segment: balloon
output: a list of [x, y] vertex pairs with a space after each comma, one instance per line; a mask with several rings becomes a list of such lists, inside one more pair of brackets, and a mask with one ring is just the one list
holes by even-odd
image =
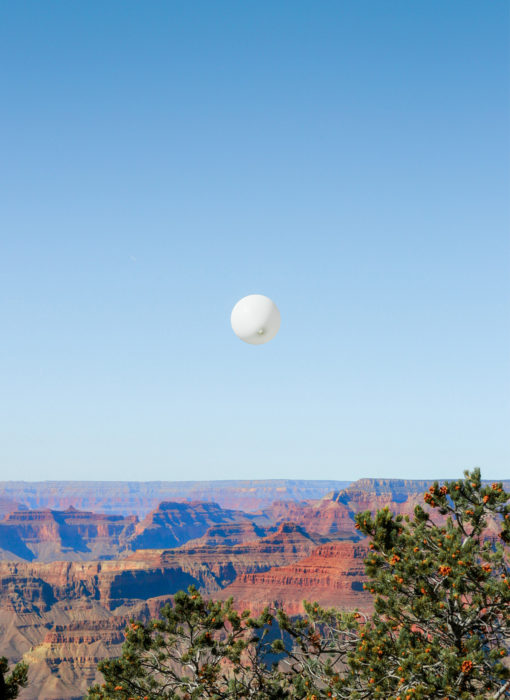
[[263, 344], [274, 338], [280, 327], [280, 313], [274, 302], [266, 296], [258, 294], [252, 294], [241, 299], [234, 307], [231, 314], [231, 323], [234, 333], [242, 340], [247, 343], [256, 345]]

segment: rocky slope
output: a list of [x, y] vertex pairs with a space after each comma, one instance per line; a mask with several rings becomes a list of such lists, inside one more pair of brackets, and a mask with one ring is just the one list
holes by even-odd
[[97, 665], [102, 659], [119, 656], [124, 638], [124, 630], [130, 618], [147, 620], [158, 615], [162, 605], [171, 599], [166, 596], [138, 600], [109, 611], [98, 602], [86, 597], [74, 599], [72, 603], [62, 601], [52, 604], [46, 611], [35, 606], [22, 613], [3, 609], [0, 605], [0, 631], [3, 653], [13, 660], [23, 658], [29, 663], [29, 687], [20, 693], [20, 700], [81, 700], [90, 684], [103, 680], [97, 669]]

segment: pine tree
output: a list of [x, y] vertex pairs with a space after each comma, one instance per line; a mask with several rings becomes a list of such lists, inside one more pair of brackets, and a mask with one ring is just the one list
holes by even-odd
[[428, 509], [416, 506], [413, 518], [395, 515], [386, 507], [373, 517], [369, 511], [356, 515], [357, 528], [371, 540], [369, 554], [366, 560], [367, 588], [374, 597], [374, 614], [368, 618], [360, 613], [350, 614], [324, 610], [317, 605], [307, 605], [307, 617], [296, 623], [280, 612], [279, 623], [295, 639], [287, 658], [305, 698], [369, 698], [389, 700], [416, 700], [432, 698], [475, 700], [510, 697], [510, 670], [507, 664], [510, 642], [510, 573], [509, 568], [510, 514], [509, 496], [500, 483], [482, 486], [479, 470], [465, 473], [465, 479], [440, 486], [436, 481], [424, 496]]
[[250, 617], [249, 612], [237, 613], [232, 606], [232, 599], [225, 602], [206, 601], [193, 586], [186, 592], [177, 592], [172, 606], [168, 605], [162, 609], [160, 619], [147, 623], [131, 621], [126, 633], [126, 640], [121, 658], [103, 661], [98, 666], [106, 681], [89, 689], [88, 700], [152, 700], [161, 699], [170, 700], [230, 699], [277, 700], [288, 697], [285, 693], [283, 676], [262, 661], [270, 647], [265, 640], [272, 622], [272, 616], [266, 611], [256, 619]]
[[28, 683], [28, 665], [23, 662], [17, 663], [9, 676], [6, 676], [9, 670], [7, 657], [0, 657], [0, 700], [11, 700], [18, 697], [20, 689], [26, 687]]

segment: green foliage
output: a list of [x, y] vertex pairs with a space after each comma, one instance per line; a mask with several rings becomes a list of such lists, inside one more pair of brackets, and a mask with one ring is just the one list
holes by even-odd
[[204, 698], [221, 698], [265, 700], [276, 700], [286, 697], [283, 676], [263, 663], [262, 658], [271, 647], [266, 639], [273, 618], [266, 610], [257, 618], [250, 618], [248, 611], [240, 614], [233, 609], [231, 599], [225, 602], [205, 601], [193, 586], [186, 591], [176, 594], [173, 606], [165, 606], [161, 612], [161, 618], [146, 624], [132, 621], [126, 632], [126, 640], [121, 658], [103, 661], [99, 666], [106, 682], [89, 690], [88, 700], [175, 699], [198, 700]]
[[374, 597], [374, 613], [369, 617], [359, 612], [349, 613], [323, 609], [317, 604], [306, 604], [306, 616], [295, 622], [279, 611], [279, 626], [294, 640], [285, 649], [285, 662], [298, 698], [311, 698], [409, 700], [428, 698], [471, 699], [510, 697], [510, 671], [505, 662], [510, 647], [510, 577], [507, 544], [510, 540], [510, 505], [501, 483], [482, 486], [479, 470], [465, 473], [465, 479], [441, 486], [436, 482], [424, 496], [425, 508], [416, 507], [414, 517], [395, 515], [386, 507], [373, 515], [368, 511], [355, 516], [357, 528], [369, 538], [369, 553], [365, 562], [368, 583], [364, 586]]
[[5, 676], [8, 672], [8, 660], [4, 657], [0, 657], [0, 700], [10, 700], [18, 697], [20, 689], [26, 687], [28, 682], [28, 665], [22, 662], [16, 664], [9, 676]]
[[274, 616], [267, 610], [257, 619], [235, 612], [231, 602], [204, 601], [195, 588], [175, 596], [174, 606], [163, 608], [161, 619], [147, 624], [131, 622], [122, 657], [99, 665], [106, 682], [91, 689], [87, 700], [235, 698], [312, 700], [327, 699], [421, 700], [425, 698], [473, 700], [510, 698], [510, 670], [507, 664], [510, 644], [510, 572], [509, 568], [510, 516], [509, 496], [499, 483], [483, 486], [477, 469], [463, 479], [440, 486], [436, 481], [424, 496], [425, 507], [416, 506], [413, 517], [394, 515], [387, 507], [372, 515], [369, 511], [356, 515], [356, 526], [368, 539], [369, 553], [366, 559], [367, 588], [374, 597], [374, 614], [323, 609], [316, 603], [305, 603], [306, 614], [295, 620], [279, 609]]
[[397, 699], [446, 698], [476, 699], [491, 697], [510, 697], [510, 689], [505, 687], [510, 677], [510, 671], [502, 662], [509, 652], [510, 632], [510, 576], [507, 544], [510, 540], [510, 505], [501, 483], [482, 486], [479, 470], [465, 473], [465, 479], [440, 486], [436, 481], [424, 496], [429, 512], [417, 505], [412, 519], [394, 515], [387, 509], [378, 512], [373, 519], [368, 511], [357, 515], [356, 522], [361, 532], [371, 538], [371, 551], [366, 560], [367, 586], [374, 595], [374, 615], [364, 627], [362, 640], [350, 659], [350, 667], [366, 685], [373, 687], [372, 697]]

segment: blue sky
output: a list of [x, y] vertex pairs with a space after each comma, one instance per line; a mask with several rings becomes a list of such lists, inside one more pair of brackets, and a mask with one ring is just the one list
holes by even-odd
[[[458, 477], [464, 468], [479, 465], [485, 478], [510, 477], [510, 426], [509, 61], [509, 7], [507, 1], [282, 2], [42, 2], [0, 3], [1, 114], [0, 147], [0, 479], [128, 479]], [[248, 346], [233, 336], [228, 318], [235, 301], [249, 293], [265, 293], [277, 302], [283, 319], [279, 335], [265, 346]]]

